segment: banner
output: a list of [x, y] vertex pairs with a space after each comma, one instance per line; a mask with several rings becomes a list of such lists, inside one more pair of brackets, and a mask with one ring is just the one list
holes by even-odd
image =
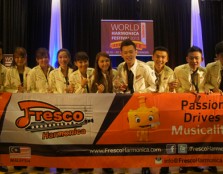
[[109, 55], [114, 56], [120, 56], [120, 46], [122, 41], [128, 38], [130, 38], [136, 45], [138, 52], [138, 56], [145, 56], [152, 55], [154, 47], [153, 30], [153, 21], [151, 20], [101, 20], [101, 51], [106, 51]]
[[125, 167], [138, 167], [187, 166], [223, 166], [223, 161], [222, 157], [223, 151], [223, 96], [218, 94], [213, 94], [209, 95], [201, 94], [198, 102], [195, 102], [196, 96], [192, 94], [158, 93], [148, 94], [83, 94], [79, 95], [71, 94], [32, 94], [28, 93], [20, 94], [0, 93], [1, 102], [0, 109], [0, 164], [11, 166], [17, 165], [72, 168]]

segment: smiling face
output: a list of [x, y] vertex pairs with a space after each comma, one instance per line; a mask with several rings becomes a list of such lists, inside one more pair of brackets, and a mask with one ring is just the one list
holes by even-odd
[[25, 49], [26, 48], [20, 47], [16, 47], [13, 54], [13, 65], [15, 65], [18, 67], [16, 68], [21, 68], [25, 66], [27, 62], [27, 53]]
[[40, 48], [36, 51], [36, 55], [35, 55], [37, 63], [42, 69], [47, 69], [49, 67], [49, 63], [50, 59], [48, 50], [45, 48]]
[[187, 61], [191, 69], [194, 71], [198, 68], [203, 60], [202, 55], [199, 51], [195, 51], [193, 52], [189, 52], [187, 57], [186, 58]]
[[89, 61], [87, 60], [78, 60], [74, 62], [78, 69], [81, 73], [86, 73], [87, 71], [87, 69], [89, 65]]
[[58, 58], [58, 62], [61, 68], [62, 67], [67, 67], [69, 62], [70, 62], [70, 58], [66, 52], [67, 51], [61, 51], [60, 53], [59, 51]]
[[98, 66], [104, 74], [105, 73], [109, 70], [109, 69], [111, 65], [111, 62], [109, 58], [108, 57], [100, 56], [98, 60]]
[[121, 51], [121, 55], [124, 60], [126, 63], [128, 67], [129, 68], [133, 66], [135, 62], [137, 54], [137, 50], [135, 49], [133, 45], [128, 45], [130, 46], [123, 46]]
[[49, 60], [50, 60], [48, 56], [48, 55], [43, 56], [45, 55], [41, 56], [43, 57], [36, 58], [36, 60], [38, 64], [41, 68], [47, 68], [49, 65]]
[[166, 51], [162, 51], [156, 50], [158, 51], [155, 51], [152, 57], [153, 62], [154, 60], [154, 65], [155, 69], [157, 72], [161, 72], [165, 65], [168, 61], [168, 53]]
[[153, 128], [158, 127], [159, 123], [159, 113], [157, 108], [155, 107], [149, 108], [144, 106], [139, 108], [135, 110], [130, 110], [128, 113], [128, 119], [130, 128], [135, 129], [139, 128], [142, 129], [149, 128]]
[[16, 55], [14, 57], [15, 65], [18, 67], [22, 67], [26, 65], [27, 58], [22, 56]]

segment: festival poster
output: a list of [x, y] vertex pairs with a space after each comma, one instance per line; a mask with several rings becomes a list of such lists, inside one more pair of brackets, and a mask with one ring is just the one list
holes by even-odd
[[3, 64], [7, 67], [11, 67], [13, 62], [13, 54], [3, 54]]
[[222, 140], [223, 130], [223, 97], [219, 94], [213, 94], [209, 95], [201, 94], [198, 102], [195, 94], [158, 93], [150, 94], [84, 94], [80, 95], [70, 94], [17, 94], [1, 93], [0, 122], [0, 164], [5, 165], [18, 165], [73, 168], [78, 167], [90, 167], [94, 168], [103, 167], [144, 167], [181, 166], [223, 166], [222, 156], [223, 150]]
[[119, 56], [120, 54], [120, 46], [122, 41], [128, 38], [130, 38], [136, 45], [137, 51], [138, 49], [138, 56], [147, 56], [152, 55], [152, 52], [154, 48], [154, 44], [153, 21], [151, 20], [101, 20], [101, 50], [106, 52], [110, 55], [113, 56]]

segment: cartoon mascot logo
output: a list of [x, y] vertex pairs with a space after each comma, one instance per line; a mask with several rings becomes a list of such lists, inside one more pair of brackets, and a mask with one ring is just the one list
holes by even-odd
[[156, 128], [160, 125], [159, 118], [159, 112], [158, 108], [154, 107], [147, 107], [146, 104], [146, 100], [145, 96], [141, 96], [137, 99], [139, 99], [139, 108], [138, 108], [134, 110], [130, 109], [128, 112], [128, 117], [129, 125], [130, 129], [139, 129], [137, 132], [137, 136], [139, 141], [148, 141], [148, 129], [151, 128]]

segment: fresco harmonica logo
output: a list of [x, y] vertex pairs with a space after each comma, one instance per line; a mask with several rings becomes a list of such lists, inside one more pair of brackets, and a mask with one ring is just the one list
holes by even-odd
[[[30, 101], [22, 101], [18, 102], [18, 104], [20, 108], [20, 110], [24, 111], [24, 115], [16, 119], [15, 123], [18, 128], [25, 128], [27, 132], [28, 131], [34, 132], [50, 130], [62, 129], [73, 128], [79, 128], [86, 124], [92, 122], [93, 124], [93, 119], [87, 119], [86, 120], [85, 115], [81, 110], [69, 111], [71, 110], [62, 111], [58, 108], [50, 104], [40, 101], [32, 101], [28, 100]], [[75, 129], [71, 131], [69, 131], [69, 134], [72, 133], [72, 135], [80, 134], [84, 134], [84, 131], [86, 134], [86, 130], [81, 130]], [[62, 133], [67, 135], [67, 131]]]

